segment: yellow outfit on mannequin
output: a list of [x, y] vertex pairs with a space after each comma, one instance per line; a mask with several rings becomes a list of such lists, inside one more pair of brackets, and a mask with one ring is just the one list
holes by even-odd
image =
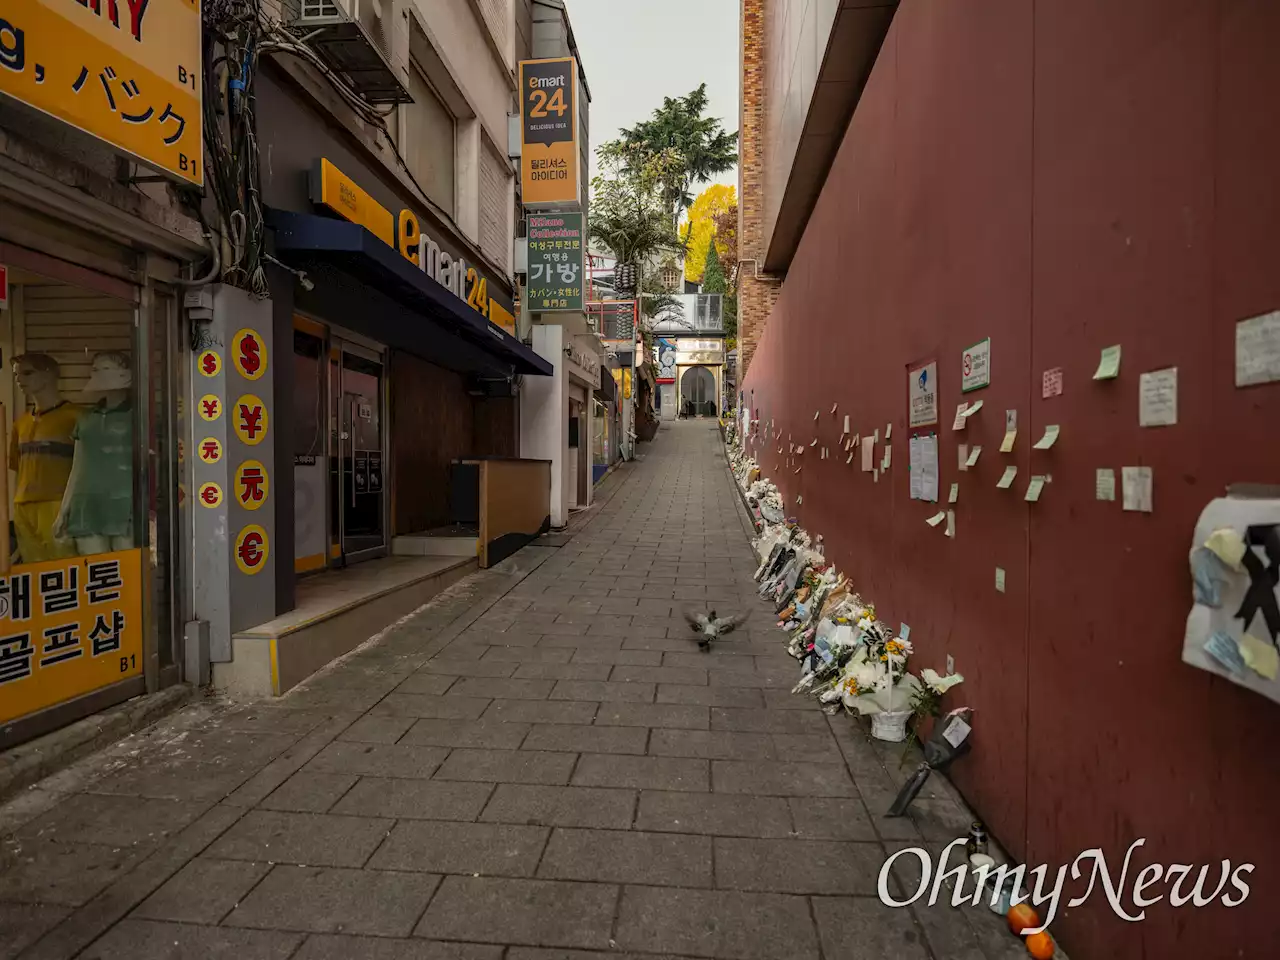
[[73, 432], [83, 412], [81, 407], [64, 401], [45, 411], [27, 412], [17, 419], [11, 437], [9, 463], [17, 472], [13, 516], [20, 563], [30, 563], [76, 556], [75, 541], [55, 539], [52, 529], [59, 512], [73, 462], [74, 450]]

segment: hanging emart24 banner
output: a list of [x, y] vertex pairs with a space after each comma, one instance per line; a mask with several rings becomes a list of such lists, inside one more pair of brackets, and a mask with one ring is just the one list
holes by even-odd
[[521, 177], [522, 199], [525, 207], [578, 203], [580, 173], [579, 168], [577, 72], [576, 59], [568, 58], [520, 61]]

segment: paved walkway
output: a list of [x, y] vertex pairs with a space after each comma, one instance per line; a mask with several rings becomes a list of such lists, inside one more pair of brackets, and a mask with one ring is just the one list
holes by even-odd
[[[933, 956], [980, 960], [1025, 955], [995, 917], [986, 925], [946, 908], [894, 910], [879, 904], [875, 880], [888, 850], [924, 841], [935, 848], [963, 831], [967, 819], [940, 783], [921, 803], [916, 821], [881, 818], [896, 789], [897, 749], [877, 750], [846, 717], [828, 720], [810, 701], [789, 696], [796, 673], [765, 605], [755, 598], [745, 516], [731, 484], [714, 423], [669, 424], [640, 460], [608, 478], [613, 497], [562, 547], [529, 547], [497, 568], [474, 575], [286, 699], [246, 707], [204, 702], [29, 791], [0, 813], [0, 958], [394, 960], [594, 960], [667, 956], [760, 960], [911, 960]], [[750, 614], [749, 626], [708, 654], [699, 653], [679, 612], [694, 605]]]

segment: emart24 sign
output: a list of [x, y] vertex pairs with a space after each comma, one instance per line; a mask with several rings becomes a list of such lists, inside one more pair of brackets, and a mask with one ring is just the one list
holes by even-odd
[[202, 185], [201, 0], [4, 0], [0, 7], [0, 93], [56, 118], [160, 170], [193, 184]]

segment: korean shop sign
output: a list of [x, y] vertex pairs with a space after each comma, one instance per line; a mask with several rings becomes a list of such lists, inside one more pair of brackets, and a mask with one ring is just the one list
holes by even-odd
[[574, 58], [520, 61], [521, 112], [521, 184], [523, 203], [526, 207], [556, 204], [573, 204], [579, 201], [579, 163], [577, 85], [577, 64]]
[[6, 0], [0, 10], [0, 92], [99, 139], [149, 165], [196, 185], [202, 184], [201, 0]]
[[5, 723], [143, 673], [142, 577], [141, 550], [134, 550], [16, 566], [0, 580], [0, 723]]
[[529, 215], [528, 220], [528, 284], [527, 293], [530, 310], [537, 312], [556, 311], [583, 311], [584, 239], [584, 217], [580, 212], [548, 215]]

